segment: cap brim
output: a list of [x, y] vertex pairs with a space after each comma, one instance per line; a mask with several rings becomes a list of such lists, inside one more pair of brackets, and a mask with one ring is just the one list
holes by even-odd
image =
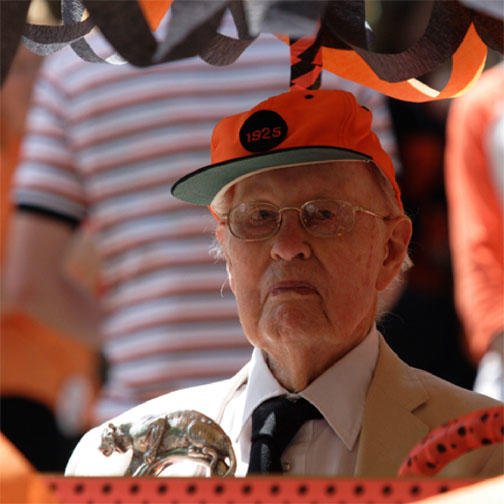
[[221, 163], [205, 166], [183, 177], [172, 186], [171, 193], [178, 199], [195, 204], [209, 206], [219, 194], [223, 194], [230, 186], [242, 179], [264, 171], [311, 163], [320, 163], [329, 161], [348, 160], [372, 160], [372, 158], [364, 154], [350, 150], [321, 146], [299, 147], [274, 151], [235, 159]]

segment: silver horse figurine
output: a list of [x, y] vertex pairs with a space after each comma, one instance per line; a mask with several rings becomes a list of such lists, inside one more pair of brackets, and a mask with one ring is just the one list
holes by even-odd
[[124, 475], [133, 477], [142, 476], [158, 476], [167, 467], [178, 461], [185, 460], [191, 460], [209, 468], [212, 476], [233, 476], [236, 469], [236, 460], [230, 439], [218, 424], [210, 418], [199, 412], [192, 410], [183, 410], [156, 417], [146, 417], [135, 423], [128, 423], [117, 426], [111, 423], [103, 431], [99, 448], [105, 456], [110, 456], [113, 452], [126, 453], [130, 448], [134, 451], [131, 461]]

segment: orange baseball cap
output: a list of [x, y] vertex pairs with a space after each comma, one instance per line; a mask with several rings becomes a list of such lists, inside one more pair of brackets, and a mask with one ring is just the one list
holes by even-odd
[[382, 147], [377, 137], [371, 129], [372, 115], [370, 111], [359, 105], [351, 93], [338, 90], [320, 90], [310, 91], [293, 89], [287, 92], [267, 99], [248, 111], [222, 119], [214, 129], [211, 146], [211, 164], [188, 174], [176, 182], [172, 188], [172, 194], [179, 199], [196, 204], [211, 206], [227, 189], [240, 180], [263, 171], [313, 163], [343, 160], [357, 160], [374, 161], [392, 185], [399, 205], [403, 208], [392, 160]]

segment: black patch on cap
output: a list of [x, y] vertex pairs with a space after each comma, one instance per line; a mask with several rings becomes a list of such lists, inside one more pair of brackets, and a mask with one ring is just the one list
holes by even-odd
[[260, 110], [251, 115], [242, 125], [239, 135], [242, 146], [247, 150], [254, 153], [267, 151], [279, 145], [285, 138], [287, 134], [287, 125], [284, 119], [278, 113], [268, 110]]

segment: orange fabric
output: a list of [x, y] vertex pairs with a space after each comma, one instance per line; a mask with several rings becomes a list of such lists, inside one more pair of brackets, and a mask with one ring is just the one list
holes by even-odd
[[3, 396], [23, 396], [39, 401], [54, 410], [63, 384], [68, 377], [74, 375], [82, 375], [91, 381], [94, 377], [95, 382], [91, 384], [97, 394], [98, 386], [96, 374], [97, 364], [97, 355], [72, 338], [60, 334], [22, 313], [9, 313], [2, 316], [1, 323], [0, 353], [1, 357], [0, 382], [0, 391]]
[[152, 31], [155, 31], [158, 27], [161, 21], [172, 4], [173, 0], [139, 0], [139, 4], [150, 27]]
[[7, 504], [43, 504], [55, 504], [57, 501], [51, 493], [43, 479], [35, 470], [25, 458], [5, 436], [0, 433], [0, 502]]
[[455, 299], [459, 313], [463, 322], [470, 352], [476, 363], [488, 347], [492, 336], [504, 328], [504, 265], [503, 234], [504, 226], [501, 203], [495, 189], [485, 147], [488, 132], [500, 104], [500, 112], [504, 113], [504, 67], [500, 65], [485, 73], [474, 88], [463, 97], [453, 102], [448, 115], [445, 183], [449, 205], [450, 238], [454, 265]]
[[[399, 189], [395, 177], [395, 170], [391, 159], [381, 146], [378, 139], [371, 129], [372, 113], [357, 103], [354, 96], [347, 92], [336, 90], [300, 90], [294, 87], [290, 91], [272, 97], [260, 103], [251, 110], [222, 119], [214, 129], [211, 147], [211, 160], [213, 165], [236, 159], [251, 156], [254, 152], [262, 154], [290, 148], [317, 146], [335, 147], [350, 150], [370, 156], [390, 181], [395, 191], [398, 202], [402, 206]], [[244, 146], [241, 136], [246, 134], [250, 145], [280, 135], [280, 130], [269, 128], [269, 124], [254, 124], [255, 130], [244, 133], [243, 128], [245, 122], [260, 111], [269, 111], [280, 115], [287, 125], [285, 138], [272, 148], [252, 152]]]

